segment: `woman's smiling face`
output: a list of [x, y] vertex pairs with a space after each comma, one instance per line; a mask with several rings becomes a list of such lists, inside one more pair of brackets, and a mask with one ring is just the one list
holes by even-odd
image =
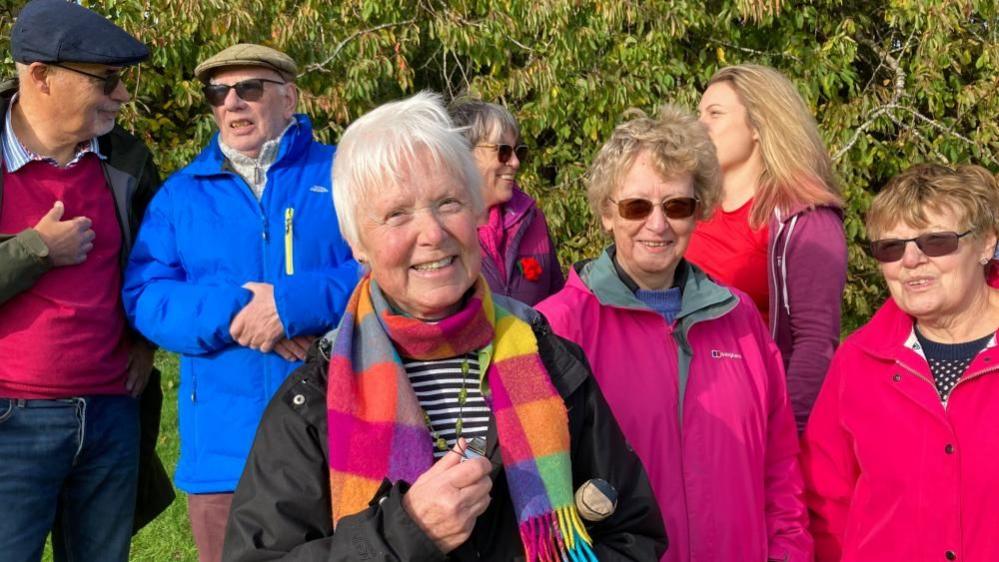
[[615, 243], [618, 263], [640, 287], [647, 289], [661, 289], [670, 286], [677, 265], [687, 249], [695, 225], [696, 215], [682, 219], [667, 218], [660, 202], [679, 197], [695, 197], [693, 177], [688, 173], [676, 178], [665, 178], [656, 168], [649, 153], [643, 150], [638, 155], [612, 196], [614, 202], [636, 198], [647, 199], [655, 204], [651, 214], [642, 219], [631, 220], [621, 217], [615, 204], [609, 202], [604, 205], [602, 220], [603, 227], [612, 233]]
[[402, 312], [420, 320], [438, 320], [460, 310], [462, 297], [478, 278], [480, 270], [480, 252], [477, 235], [475, 209], [467, 189], [459, 175], [434, 164], [432, 159], [419, 157], [404, 171], [399, 185], [382, 190], [359, 205], [357, 215], [359, 241], [353, 248], [355, 256], [369, 265], [372, 276], [385, 296]]

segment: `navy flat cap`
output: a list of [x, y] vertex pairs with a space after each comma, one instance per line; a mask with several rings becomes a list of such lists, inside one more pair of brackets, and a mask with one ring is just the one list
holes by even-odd
[[14, 60], [21, 63], [42, 62], [76, 62], [123, 66], [135, 64], [149, 57], [149, 52], [145, 45], [101, 15], [67, 0], [32, 0], [24, 6], [16, 20], [11, 33], [11, 49]]

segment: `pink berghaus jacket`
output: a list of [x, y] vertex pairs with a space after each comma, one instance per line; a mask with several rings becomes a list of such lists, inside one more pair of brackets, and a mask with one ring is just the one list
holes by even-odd
[[812, 550], [798, 459], [798, 437], [787, 392], [782, 360], [751, 300], [739, 292], [713, 284], [698, 268], [690, 265], [683, 291], [683, 310], [673, 326], [639, 302], [617, 278], [607, 252], [583, 268], [585, 280], [573, 269], [563, 290], [538, 305], [556, 333], [583, 347], [597, 381], [630, 444], [643, 460], [666, 524], [669, 546], [662, 560], [672, 562], [811, 562]]

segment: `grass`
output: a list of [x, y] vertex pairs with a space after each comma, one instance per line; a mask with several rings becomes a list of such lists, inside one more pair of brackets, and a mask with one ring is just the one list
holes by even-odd
[[[177, 490], [177, 497], [170, 507], [154, 521], [145, 527], [132, 539], [130, 561], [153, 562], [197, 562], [197, 553], [188, 521], [186, 495]], [[177, 355], [159, 351], [156, 356], [155, 363], [162, 373], [162, 379], [164, 398], [160, 435], [157, 451], [169, 474], [173, 474], [179, 455], [179, 441], [177, 411], [177, 397], [179, 378]], [[47, 545], [43, 560], [48, 562], [52, 560], [51, 552]]]
[[[133, 538], [130, 560], [147, 562], [173, 561], [197, 562], [197, 551], [195, 547], [188, 520], [186, 495], [176, 489], [177, 497], [168, 509], [155, 520], [145, 527]], [[179, 456], [179, 438], [177, 408], [177, 396], [179, 380], [179, 366], [177, 356], [173, 354], [157, 351], [156, 366], [161, 370], [164, 399], [159, 442], [156, 450], [171, 477]]]

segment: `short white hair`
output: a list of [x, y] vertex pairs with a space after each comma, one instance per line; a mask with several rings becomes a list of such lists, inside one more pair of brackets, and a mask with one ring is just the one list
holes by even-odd
[[346, 129], [337, 147], [332, 168], [333, 199], [341, 233], [351, 246], [359, 243], [359, 233], [356, 219], [361, 201], [377, 196], [378, 192], [388, 187], [398, 187], [417, 159], [429, 160], [434, 166], [442, 166], [450, 173], [458, 176], [465, 187], [477, 215], [485, 209], [481, 191], [481, 178], [474, 161], [469, 143], [455, 126], [449, 116], [441, 96], [433, 92], [423, 91], [409, 98], [384, 104], [362, 116]]

